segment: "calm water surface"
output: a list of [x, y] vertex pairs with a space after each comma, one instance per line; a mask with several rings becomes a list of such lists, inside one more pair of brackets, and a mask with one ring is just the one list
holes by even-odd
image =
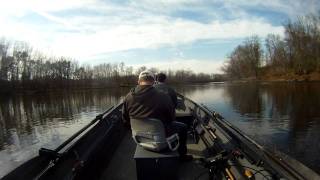
[[[213, 84], [184, 86], [176, 87], [176, 90], [199, 103], [203, 103], [211, 109], [218, 112], [232, 123], [261, 144], [269, 148], [280, 150], [296, 158], [320, 173], [320, 110], [320, 83], [280, 83], [248, 84], [240, 83], [238, 84]], [[0, 177], [27, 160], [36, 155], [40, 147], [55, 148], [100, 113], [121, 101], [124, 95], [129, 91], [128, 87], [118, 89], [94, 90], [68, 92], [59, 92], [31, 95], [0, 96]]]

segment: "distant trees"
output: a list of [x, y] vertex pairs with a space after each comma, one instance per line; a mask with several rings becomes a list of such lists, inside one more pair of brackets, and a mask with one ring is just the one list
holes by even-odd
[[229, 75], [233, 77], [239, 78], [250, 77], [255, 77], [257, 78], [259, 74], [259, 69], [261, 64], [263, 52], [261, 46], [261, 44], [258, 37], [254, 36], [249, 38], [242, 44], [237, 46], [234, 51], [232, 51], [229, 57], [229, 61], [225, 63], [225, 64], [222, 68], [223, 71]]
[[70, 58], [62, 57], [48, 57], [43, 54], [39, 52], [33, 52], [31, 48], [26, 43], [22, 42], [8, 42], [6, 39], [2, 38], [0, 42], [0, 79], [4, 81], [15, 82], [24, 82], [32, 80], [34, 81], [47, 80], [78, 80], [101, 79], [105, 79], [112, 78], [116, 77], [120, 75], [128, 75], [132, 74], [132, 69], [127, 69], [125, 73], [125, 69], [124, 63], [107, 64], [103, 64], [95, 66], [85, 65], [80, 66], [77, 62]]
[[197, 73], [197, 74], [193, 72], [190, 70], [183, 70], [171, 71], [169, 70], [163, 73], [167, 74], [169, 84], [170, 83], [196, 83], [209, 82], [214, 80], [217, 81], [222, 81], [222, 79], [215, 79], [215, 77], [213, 74]]
[[[74, 88], [81, 87], [85, 88], [124, 85], [132, 85], [136, 83], [138, 74], [142, 71], [148, 68], [144, 66], [135, 69], [131, 66], [126, 66], [123, 62], [117, 63], [105, 63], [93, 66], [91, 65], [81, 65], [76, 61], [70, 58], [64, 57], [48, 57], [40, 52], [34, 51], [26, 42], [11, 42], [4, 38], [0, 39], [0, 92], [16, 89], [45, 90], [55, 88]], [[189, 70], [179, 70], [175, 71], [169, 70], [164, 72], [166, 73], [170, 82], [175, 83], [200, 82], [207, 82], [212, 80], [214, 76], [212, 75], [202, 73], [196, 74]], [[160, 72], [160, 70], [156, 68], [150, 68], [148, 69], [156, 73]]]
[[299, 75], [309, 74], [313, 72], [320, 72], [320, 13], [318, 16], [314, 15], [299, 17], [295, 22], [289, 21], [284, 25], [285, 29], [285, 37], [283, 38], [277, 35], [269, 34], [265, 40], [265, 51], [261, 50], [263, 49], [258, 37], [255, 36], [250, 38], [237, 47], [235, 49], [231, 54], [228, 61], [227, 61], [222, 69], [230, 78], [236, 78], [259, 77], [259, 72], [263, 69], [267, 69], [266, 74], [283, 75], [283, 74], [292, 73]]

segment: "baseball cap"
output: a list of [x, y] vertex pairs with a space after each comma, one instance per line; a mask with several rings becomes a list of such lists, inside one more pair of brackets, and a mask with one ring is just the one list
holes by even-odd
[[145, 78], [149, 77], [155, 79], [155, 77], [153, 73], [151, 71], [145, 70], [146, 71], [142, 71], [139, 75], [139, 79]]

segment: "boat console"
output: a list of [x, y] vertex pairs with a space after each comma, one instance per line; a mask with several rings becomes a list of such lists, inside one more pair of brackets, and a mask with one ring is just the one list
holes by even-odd
[[137, 180], [164, 179], [177, 179], [177, 172], [179, 164], [179, 155], [177, 151], [173, 151], [161, 152], [162, 153], [157, 152], [153, 152], [145, 149], [138, 145], [137, 144], [135, 152], [134, 157], [134, 158], [136, 165]]

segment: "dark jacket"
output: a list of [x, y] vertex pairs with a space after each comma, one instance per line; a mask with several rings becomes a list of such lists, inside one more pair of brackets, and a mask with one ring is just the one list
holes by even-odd
[[170, 96], [171, 99], [174, 105], [174, 107], [177, 107], [177, 95], [174, 89], [171, 88], [171, 87], [164, 83], [159, 83], [154, 85], [153, 85], [156, 89]]
[[142, 119], [147, 118], [155, 118], [161, 120], [165, 126], [175, 120], [175, 111], [174, 106], [170, 98], [165, 94], [156, 90], [153, 86], [149, 85], [139, 85], [132, 89], [127, 95], [124, 100], [122, 112], [123, 120], [126, 125], [130, 125], [130, 118]]

